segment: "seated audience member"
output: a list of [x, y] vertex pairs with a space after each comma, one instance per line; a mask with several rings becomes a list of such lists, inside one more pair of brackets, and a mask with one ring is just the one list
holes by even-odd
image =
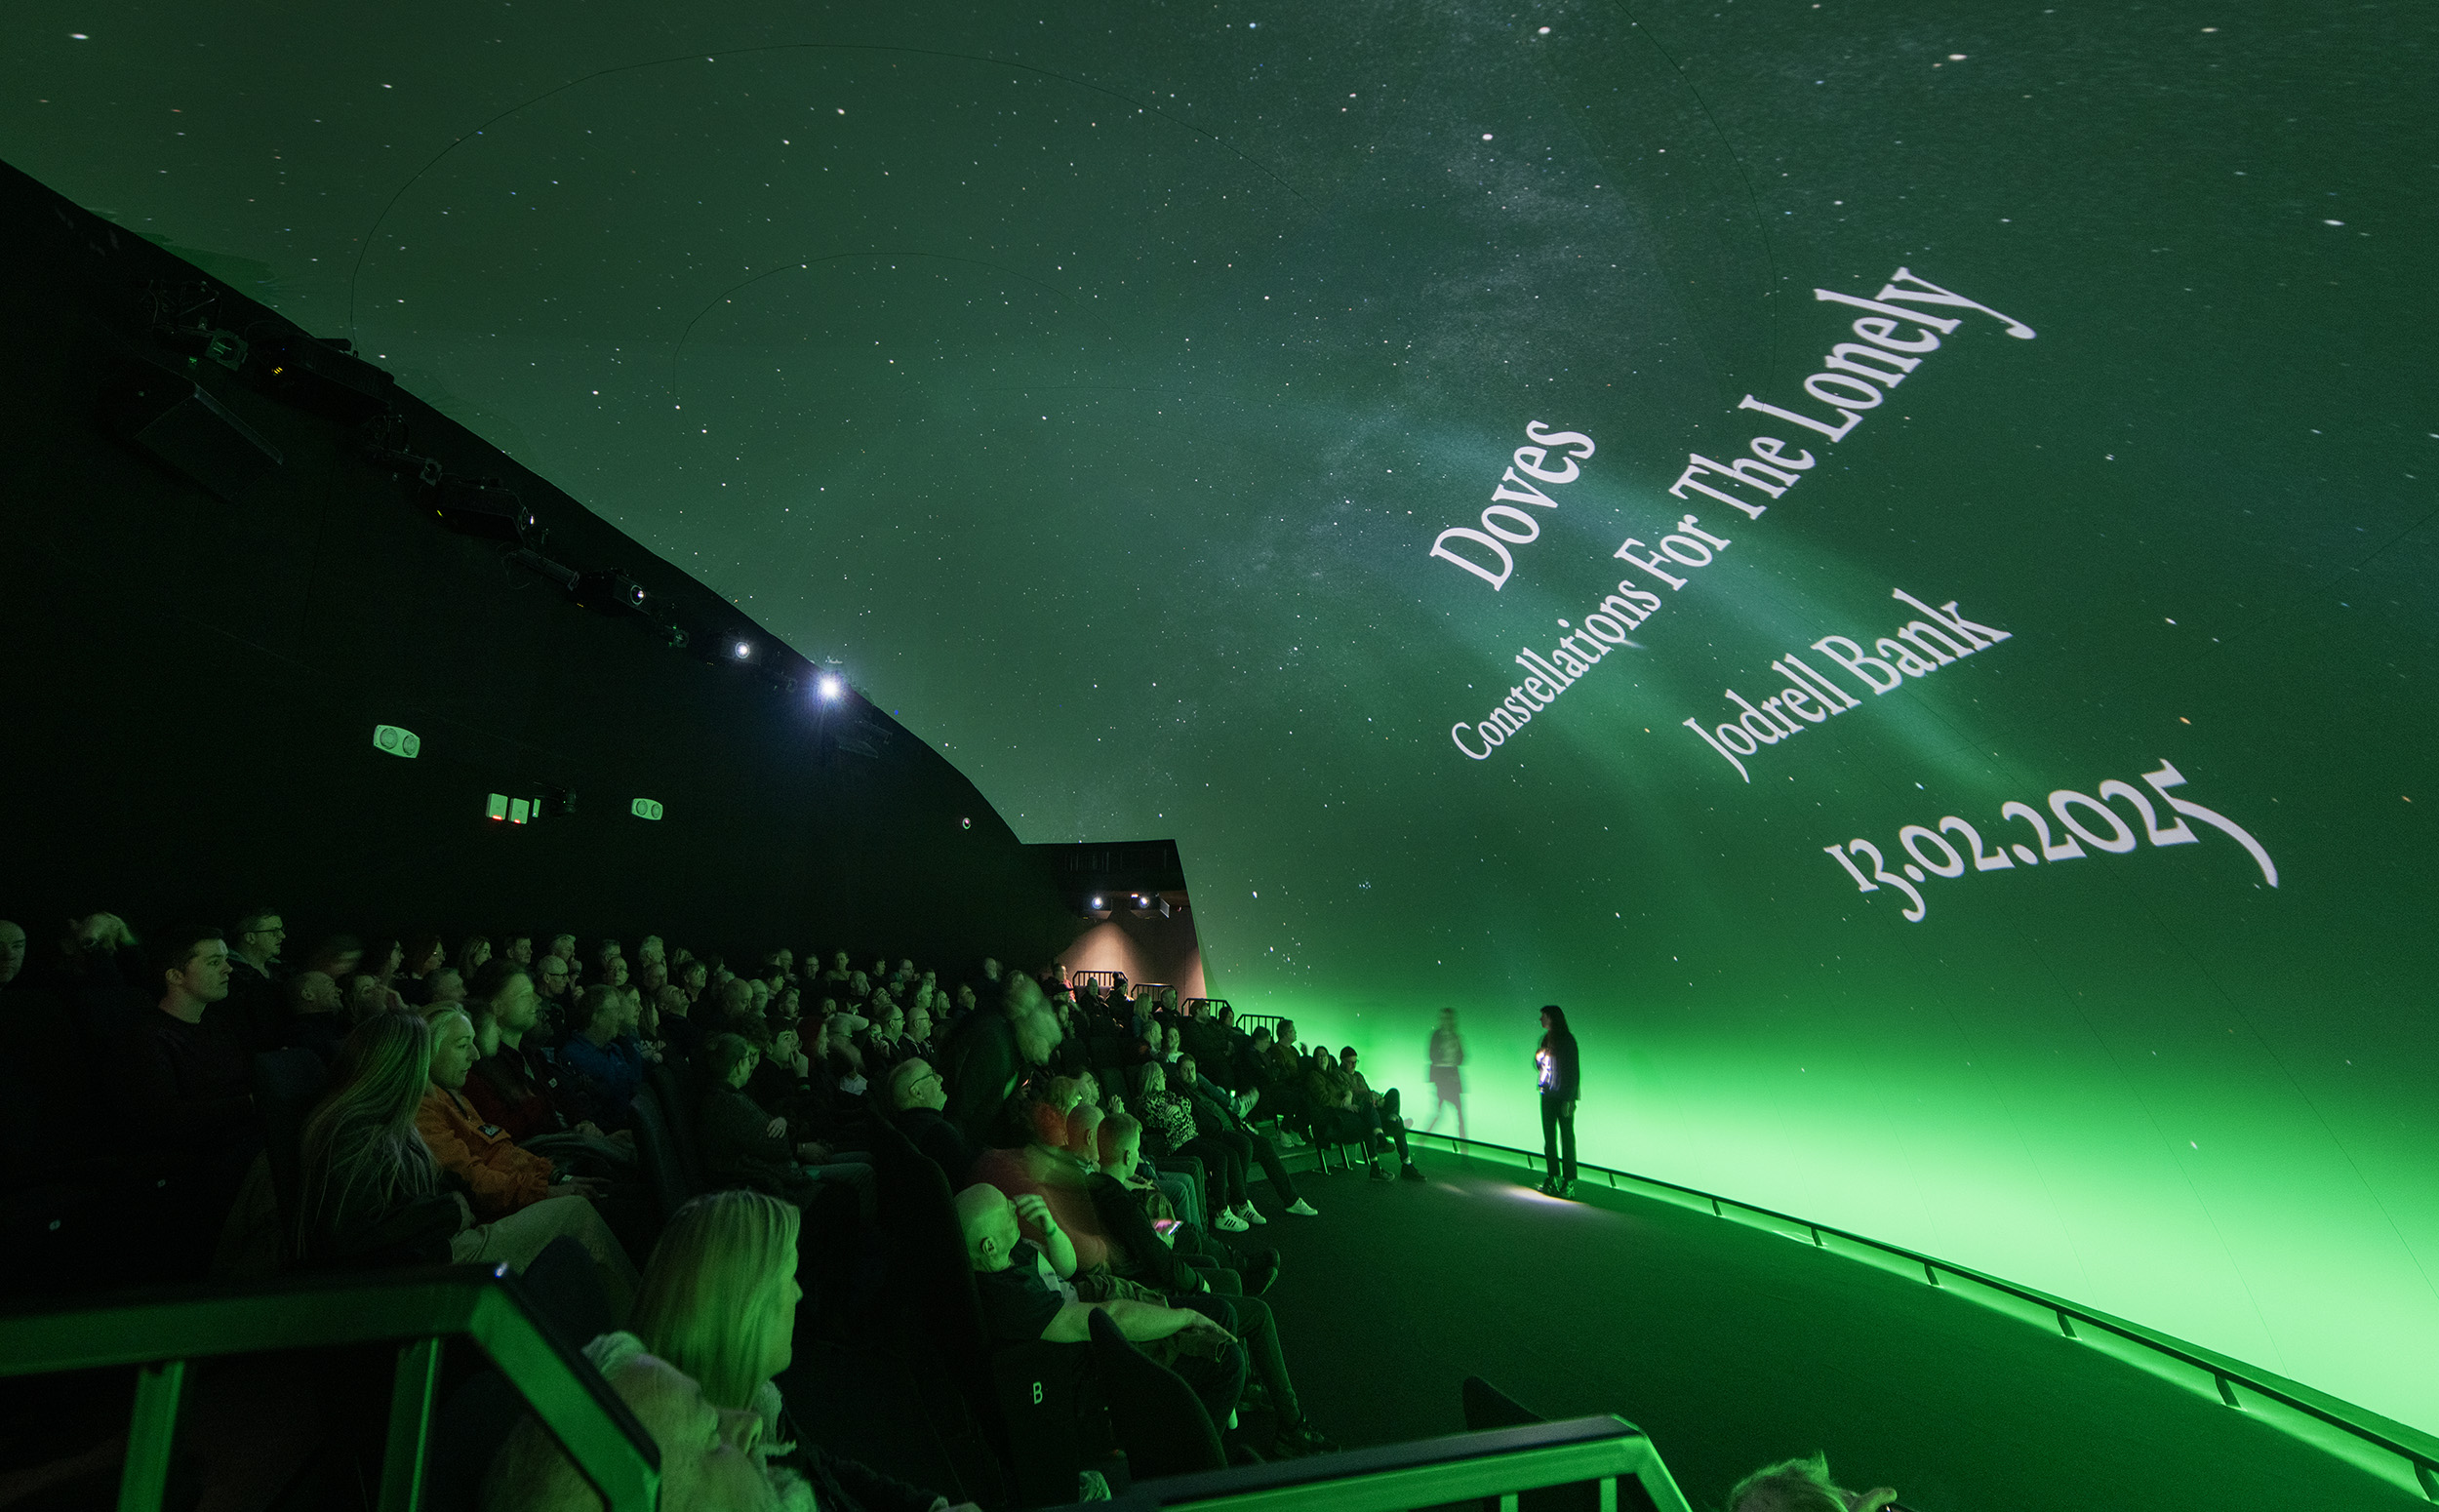
[[[1349, 1106], [1357, 1121], [1363, 1123], [1372, 1149], [1385, 1154], [1384, 1144], [1393, 1143], [1401, 1166], [1400, 1176], [1411, 1181], [1424, 1179], [1409, 1154], [1407, 1127], [1401, 1113], [1399, 1090], [1391, 1089], [1384, 1094], [1372, 1091], [1358, 1069], [1358, 1053], [1350, 1045], [1340, 1054], [1340, 1070], [1347, 1083], [1350, 1095]], [[1378, 1178], [1387, 1178], [1386, 1170], [1376, 1165], [1373, 1174]]]
[[919, 1058], [904, 1061], [893, 1069], [887, 1089], [894, 1121], [919, 1151], [939, 1164], [953, 1190], [965, 1184], [978, 1152], [966, 1135], [940, 1111], [945, 1104], [944, 1078], [927, 1062]]
[[[401, 950], [389, 973], [391, 985], [396, 988], [411, 1007], [420, 1008], [431, 1003], [430, 976], [447, 964], [446, 944], [438, 935], [423, 935], [415, 937], [412, 942]], [[377, 970], [376, 975], [385, 975]]]
[[[592, 1257], [616, 1315], [623, 1317], [637, 1279], [633, 1266], [590, 1202], [572, 1185], [552, 1188], [546, 1198], [486, 1222], [477, 1222], [469, 1204], [447, 1186], [443, 1169], [420, 1130], [420, 1108], [432, 1088], [434, 1030], [419, 1015], [381, 1014], [350, 1033], [334, 1066], [331, 1090], [308, 1117], [302, 1135], [298, 1252], [309, 1264], [407, 1263], [427, 1260], [505, 1262], [521, 1270], [553, 1239], [574, 1236]], [[444, 1021], [463, 1025], [462, 1013], [443, 1011]]]
[[698, 1144], [706, 1182], [717, 1188], [742, 1187], [802, 1202], [809, 1183], [818, 1177], [797, 1166], [796, 1162], [820, 1163], [830, 1153], [818, 1142], [790, 1143], [787, 1118], [769, 1114], [744, 1090], [759, 1054], [752, 1045], [738, 1035], [723, 1033], [706, 1040], [700, 1064], [702, 1085], [698, 1124]]
[[1223, 1231], [1242, 1231], [1252, 1225], [1242, 1211], [1251, 1206], [1244, 1187], [1245, 1163], [1237, 1151], [1219, 1139], [1205, 1137], [1198, 1129], [1192, 1104], [1183, 1094], [1167, 1089], [1167, 1069], [1155, 1061], [1138, 1067], [1138, 1092], [1130, 1106], [1144, 1126], [1146, 1146], [1155, 1161], [1187, 1156], [1200, 1161], [1209, 1176], [1205, 1196], [1214, 1214], [1214, 1226]]
[[357, 937], [346, 935], [335, 935], [321, 941], [304, 958], [303, 969], [318, 971], [342, 983], [351, 975], [357, 973], [365, 955], [364, 945]]
[[[540, 1003], [531, 975], [505, 960], [493, 962], [478, 977], [474, 997], [491, 1009], [498, 1041], [477, 1062], [460, 1091], [487, 1123], [498, 1127], [519, 1143], [572, 1131], [591, 1135], [604, 1133], [588, 1121], [571, 1121], [558, 1101], [559, 1079], [556, 1067], [534, 1053], [529, 1043], [537, 1030]], [[631, 1134], [619, 1137], [631, 1143]]]
[[477, 935], [468, 937], [460, 946], [455, 966], [463, 981], [470, 982], [494, 955], [493, 943], [488, 936]]
[[[1119, 1111], [1100, 1121], [1097, 1141], [1102, 1175], [1095, 1182], [1097, 1197], [1107, 1195], [1132, 1206], [1146, 1231], [1167, 1243], [1175, 1254], [1193, 1270], [1171, 1273], [1169, 1290], [1211, 1290], [1225, 1294], [1261, 1294], [1275, 1280], [1280, 1268], [1279, 1251], [1268, 1248], [1241, 1256], [1208, 1235], [1190, 1213], [1178, 1206], [1173, 1191], [1140, 1159], [1141, 1124], [1131, 1115]], [[1112, 1204], [1096, 1200], [1096, 1214], [1111, 1214]], [[1164, 1219], [1177, 1222], [1164, 1233], [1151, 1226]], [[1116, 1222], [1134, 1228], [1122, 1214]], [[1190, 1280], [1196, 1284], [1188, 1288], [1174, 1285]], [[1114, 1183], [1115, 1193], [1108, 1192], [1102, 1183]]]
[[521, 1148], [503, 1129], [483, 1119], [461, 1094], [476, 1058], [476, 1034], [470, 1017], [462, 1009], [441, 1008], [427, 1015], [433, 1031], [428, 1062], [428, 1082], [416, 1114], [416, 1127], [440, 1166], [467, 1185], [475, 1216], [488, 1222], [551, 1199], [600, 1194], [602, 1184], [587, 1180], [560, 1181], [550, 1159]]
[[1275, 1120], [1283, 1137], [1294, 1143], [1312, 1134], [1311, 1105], [1304, 1083], [1304, 1064], [1289, 1043], [1274, 1039], [1268, 1028], [1256, 1029], [1251, 1041], [1251, 1078], [1260, 1109]]
[[468, 995], [465, 979], [457, 967], [443, 965], [425, 976], [425, 1007], [462, 1004]]
[[[502, 936], [502, 944], [498, 954], [500, 959], [522, 970], [530, 970], [534, 961], [533, 942], [531, 935], [509, 934]], [[473, 975], [469, 975], [469, 982], [473, 981]]]
[[1160, 1241], [1138, 1204], [1112, 1179], [1099, 1174], [1070, 1146], [1070, 1119], [1080, 1095], [1077, 1084], [1060, 1078], [1027, 1098], [1022, 1116], [1032, 1134], [1023, 1147], [985, 1149], [971, 1165], [974, 1178], [1000, 1188], [1012, 1198], [1036, 1195], [1044, 1200], [1077, 1249], [1084, 1268], [1078, 1279], [1089, 1299], [1100, 1299], [1137, 1282], [1168, 1292], [1183, 1293], [1209, 1290], [1215, 1282], [1189, 1259]]
[[691, 1061], [700, 1048], [701, 1036], [691, 1017], [692, 1002], [682, 988], [674, 985], [663, 985], [653, 998], [656, 1016], [655, 1026], [667, 1057], [673, 1061]]
[[[760, 1425], [749, 1412], [724, 1411], [712, 1405], [696, 1381], [675, 1367], [649, 1354], [633, 1334], [613, 1332], [592, 1341], [583, 1353], [632, 1412], [660, 1451], [660, 1512], [815, 1512], [813, 1487], [800, 1481], [778, 1487], [755, 1453]], [[486, 1475], [479, 1493], [482, 1512], [598, 1512], [603, 1500], [537, 1417], [528, 1414], [518, 1423]]]
[[616, 1132], [633, 1128], [632, 1100], [643, 1084], [643, 1060], [630, 1015], [630, 1000], [622, 988], [605, 982], [584, 989], [570, 1024], [572, 1031], [559, 1047], [559, 1060], [566, 1094], [579, 1112], [602, 1128]]
[[229, 994], [212, 1015], [227, 1018], [230, 1032], [249, 1053], [271, 1049], [279, 1045], [283, 1018], [278, 988], [284, 975], [277, 957], [286, 934], [280, 910], [260, 907], [241, 916], [229, 947], [231, 977]]
[[1012, 979], [996, 1012], [982, 1011], [967, 1015], [945, 1038], [940, 1048], [941, 1073], [947, 1080], [945, 1116], [980, 1147], [1015, 1145], [1030, 1136], [1016, 1094], [1030, 1069], [1047, 1065], [1057, 1044], [1060, 1029], [1037, 984], [1022, 976]]
[[1079, 1298], [1070, 1280], [1078, 1267], [1074, 1245], [1041, 1198], [1029, 1194], [1012, 1199], [993, 1185], [978, 1184], [958, 1192], [955, 1202], [988, 1333], [996, 1343], [1089, 1341], [1089, 1311], [1103, 1309], [1129, 1339], [1142, 1346], [1179, 1338], [1173, 1348], [1145, 1351], [1184, 1378], [1206, 1405], [1216, 1427], [1230, 1427], [1246, 1374], [1245, 1351], [1218, 1313], [1173, 1306], [1130, 1296], [1090, 1303]]
[[946, 1496], [889, 1478], [860, 1462], [831, 1453], [811, 1442], [791, 1415], [777, 1379], [792, 1361], [796, 1312], [804, 1292], [797, 1280], [800, 1214], [793, 1206], [757, 1191], [725, 1191], [695, 1198], [674, 1214], [644, 1273], [630, 1328], [652, 1353], [696, 1379], [714, 1408], [751, 1412], [759, 1422], [756, 1453], [778, 1484], [808, 1482], [820, 1512], [948, 1512]]
[[1818, 1452], [1808, 1458], [1792, 1459], [1758, 1470], [1741, 1480], [1730, 1493], [1726, 1512], [1876, 1512], [1896, 1501], [1897, 1492], [1890, 1488], [1878, 1488], [1866, 1492], [1846, 1492], [1830, 1479], [1824, 1455]]
[[568, 1033], [567, 1020], [573, 1003], [568, 959], [552, 952], [536, 964], [534, 980], [538, 998], [536, 1026], [538, 1038], [541, 1043], [554, 1044]]
[[1317, 1047], [1303, 1064], [1303, 1084], [1316, 1142], [1335, 1144], [1361, 1141], [1368, 1151], [1372, 1148], [1373, 1123], [1370, 1105], [1359, 1111], [1355, 1106], [1353, 1082], [1337, 1057], [1325, 1047]]
[[[1215, 1141], [1228, 1148], [1249, 1175], [1253, 1165], [1258, 1161], [1286, 1211], [1300, 1216], [1318, 1215], [1299, 1195], [1292, 1178], [1270, 1138], [1248, 1126], [1222, 1090], [1200, 1078], [1197, 1057], [1185, 1054], [1172, 1070], [1192, 1111], [1198, 1138]], [[1238, 1211], [1238, 1214], [1254, 1224], [1266, 1221], [1249, 1199]]]
[[284, 1046], [310, 1050], [328, 1066], [352, 1026], [342, 1015], [338, 983], [320, 971], [303, 971], [287, 979], [280, 988], [286, 1011], [278, 1026], [278, 1042]]
[[178, 1210], [171, 1220], [183, 1232], [200, 1235], [201, 1259], [208, 1259], [213, 1239], [261, 1143], [260, 1124], [253, 1104], [249, 1054], [235, 1038], [205, 1023], [206, 1009], [226, 996], [230, 972], [225, 943], [219, 930], [192, 927], [171, 932], [159, 940], [158, 1008], [140, 1020], [124, 1061], [140, 1145], [172, 1170]]

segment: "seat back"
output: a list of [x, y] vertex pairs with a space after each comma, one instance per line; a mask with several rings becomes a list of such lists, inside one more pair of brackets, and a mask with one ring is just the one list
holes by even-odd
[[255, 1054], [252, 1058], [251, 1075], [255, 1100], [264, 1133], [264, 1150], [280, 1217], [284, 1255], [294, 1242], [301, 1185], [301, 1135], [306, 1119], [327, 1089], [328, 1071], [320, 1057], [307, 1049], [292, 1048]]
[[686, 1179], [672, 1137], [668, 1120], [655, 1090], [648, 1086], [639, 1090], [633, 1104], [639, 1162], [656, 1190], [663, 1222], [673, 1217], [678, 1209], [700, 1189]]
[[1104, 1308], [1094, 1308], [1089, 1316], [1092, 1346], [1111, 1422], [1128, 1461], [1130, 1478], [1139, 1481], [1226, 1468], [1226, 1454], [1204, 1403], [1182, 1378], [1139, 1351]]
[[659, 1061], [646, 1064], [646, 1083], [657, 1094], [680, 1174], [690, 1190], [700, 1191], [706, 1187], [698, 1140], [700, 1098], [688, 1073]]

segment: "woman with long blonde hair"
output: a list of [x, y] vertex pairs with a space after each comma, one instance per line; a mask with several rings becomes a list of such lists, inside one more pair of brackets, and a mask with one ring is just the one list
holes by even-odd
[[333, 1066], [331, 1090], [308, 1117], [302, 1133], [296, 1251], [306, 1261], [342, 1262], [384, 1256], [447, 1260], [453, 1238], [470, 1219], [462, 1204], [442, 1192], [439, 1168], [416, 1127], [415, 1116], [428, 1079], [433, 1034], [423, 1018], [411, 1015], [380, 1011], [356, 1028], [341, 1045]]
[[695, 1378], [714, 1408], [753, 1411], [763, 1421], [757, 1449], [784, 1496], [790, 1475], [810, 1485], [820, 1512], [947, 1512], [946, 1497], [894, 1480], [860, 1463], [829, 1454], [804, 1439], [790, 1418], [776, 1379], [791, 1364], [796, 1308], [804, 1293], [796, 1277], [801, 1215], [793, 1204], [751, 1190], [728, 1190], [696, 1197], [672, 1215], [645, 1270], [630, 1328], [650, 1352]]
[[591, 1253], [613, 1315], [623, 1315], [634, 1293], [635, 1271], [595, 1208], [581, 1195], [564, 1195], [540, 1201], [488, 1223], [476, 1224], [466, 1201], [450, 1188], [415, 1119], [428, 1087], [439, 1020], [455, 1019], [464, 1012], [452, 1006], [425, 1015], [382, 1011], [350, 1032], [334, 1064], [332, 1089], [308, 1118], [302, 1135], [296, 1253], [309, 1264], [362, 1265], [460, 1261], [505, 1261], [519, 1272], [556, 1237], [574, 1237]]

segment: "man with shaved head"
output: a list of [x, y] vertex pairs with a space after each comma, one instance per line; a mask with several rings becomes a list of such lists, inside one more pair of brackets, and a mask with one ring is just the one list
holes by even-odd
[[[1202, 1312], [1125, 1296], [1100, 1302], [1082, 1301], [1071, 1280], [1076, 1270], [1074, 1246], [1040, 1196], [1026, 1193], [1012, 1199], [995, 1187], [978, 1183], [957, 1193], [955, 1204], [988, 1332], [996, 1343], [1033, 1342], [1081, 1343], [1090, 1339], [1090, 1313], [1104, 1310], [1128, 1339], [1147, 1346], [1146, 1352], [1185, 1379], [1205, 1404], [1216, 1428], [1229, 1429], [1247, 1373], [1246, 1352], [1223, 1324]], [[1025, 1237], [1028, 1226], [1040, 1241]]]

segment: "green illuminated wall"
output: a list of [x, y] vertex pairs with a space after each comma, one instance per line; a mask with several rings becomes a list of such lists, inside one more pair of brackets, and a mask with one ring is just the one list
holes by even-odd
[[[1533, 1008], [1567, 1004], [1586, 1047], [1586, 1153], [1909, 1244], [2165, 1328], [2428, 1427], [2439, 1426], [2433, 908], [2433, 399], [2427, 10], [2088, 12], [1741, 3], [987, 12], [920, 5], [774, 19], [740, 6], [518, 8], [497, 20], [211, 22], [212, 89], [179, 21], [134, 16], [27, 50], [0, 106], [0, 151], [63, 191], [259, 279], [285, 311], [354, 338], [420, 391], [857, 681], [972, 776], [1026, 840], [1179, 836], [1214, 989], [1356, 1045], [1419, 1105], [1423, 1038], [1439, 1006], [1464, 1015], [1477, 1133], [1530, 1143]], [[1623, 581], [1659, 601], [1548, 707], [1478, 761], [1457, 744]], [[1927, 621], [1897, 590], [2005, 634], [1879, 695], [1819, 649]], [[1733, 763], [1702, 736], [1794, 684], [1770, 664], [1792, 652], [1855, 700]], [[1870, 319], [1917, 366], [1864, 389], [1825, 362]], [[1992, 868], [1864, 891], [1843, 861], [1945, 866], [1970, 825]], [[1779, 496], [1709, 471], [1670, 497], [1691, 458], [1757, 459]], [[2046, 858], [2018, 803], [2084, 853]]]

